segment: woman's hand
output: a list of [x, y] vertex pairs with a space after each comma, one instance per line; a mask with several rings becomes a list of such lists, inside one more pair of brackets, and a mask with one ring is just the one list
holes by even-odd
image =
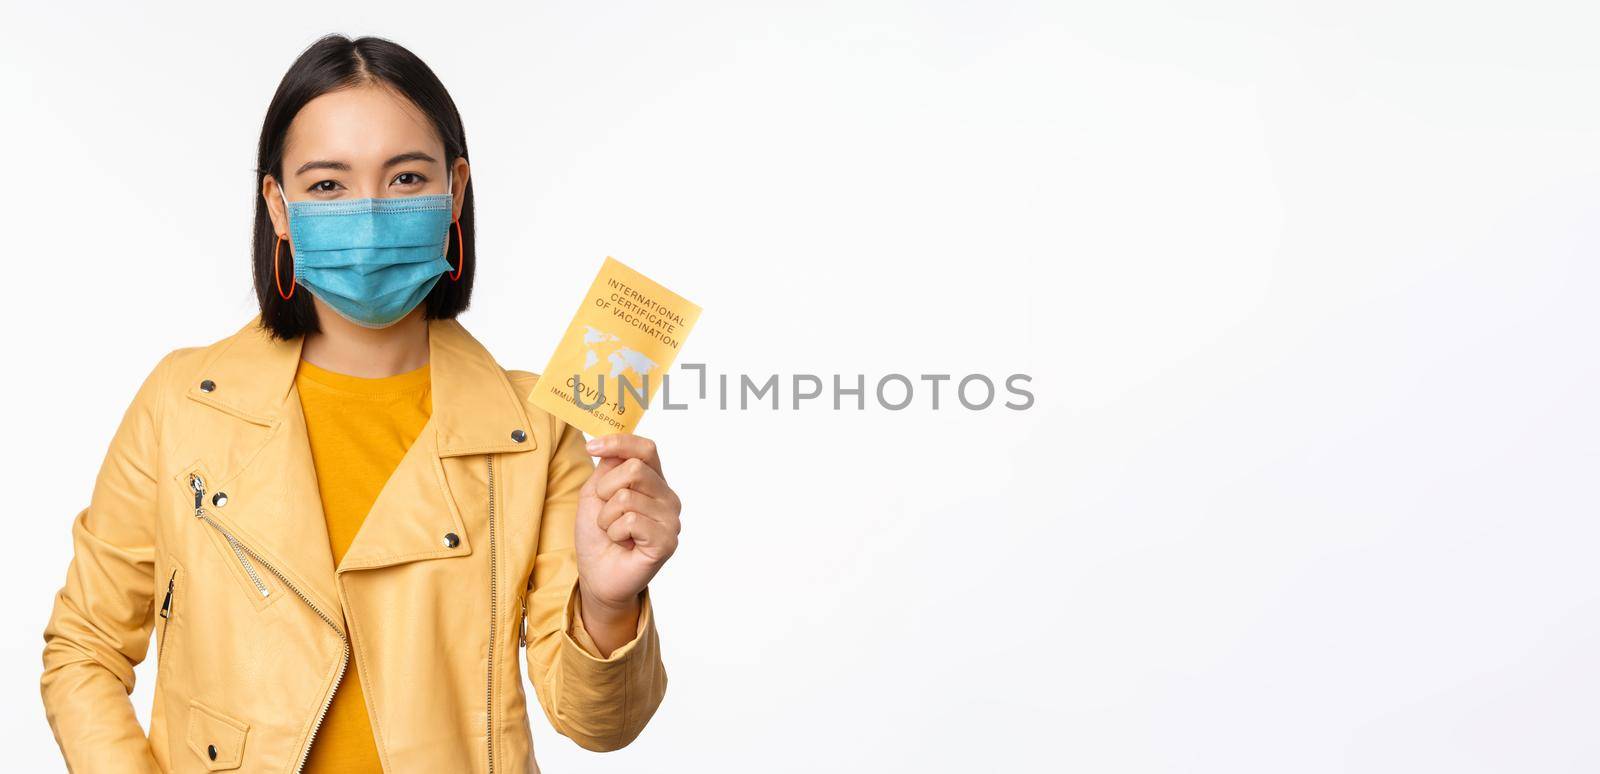
[[681, 504], [675, 492], [666, 483], [655, 444], [647, 438], [631, 434], [611, 434], [588, 441], [587, 451], [601, 460], [579, 493], [575, 538], [583, 625], [605, 654], [635, 638], [640, 593], [678, 547]]

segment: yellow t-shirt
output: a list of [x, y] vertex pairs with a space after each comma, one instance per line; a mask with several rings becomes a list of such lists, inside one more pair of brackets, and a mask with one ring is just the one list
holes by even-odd
[[[381, 490], [429, 418], [431, 411], [431, 383], [427, 364], [413, 371], [382, 378], [364, 378], [329, 371], [302, 360], [295, 378], [304, 415], [335, 566], [344, 556]], [[345, 672], [314, 740], [303, 771], [309, 774], [381, 774], [382, 770], [365, 703], [358, 668], [349, 668]]]

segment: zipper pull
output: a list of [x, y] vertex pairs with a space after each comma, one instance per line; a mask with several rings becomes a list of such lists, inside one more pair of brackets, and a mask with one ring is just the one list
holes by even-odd
[[521, 612], [521, 617], [519, 621], [519, 645], [525, 647], [527, 643], [526, 635], [527, 633], [527, 600], [525, 594], [522, 599]]
[[194, 505], [195, 515], [197, 518], [203, 516], [203, 505], [202, 503], [205, 490], [203, 480], [196, 474], [191, 473], [190, 480], [191, 489], [195, 492], [194, 501]]
[[164, 619], [168, 618], [174, 589], [174, 582], [176, 570], [174, 569], [172, 574], [169, 578], [169, 582], [160, 612], [160, 617]]

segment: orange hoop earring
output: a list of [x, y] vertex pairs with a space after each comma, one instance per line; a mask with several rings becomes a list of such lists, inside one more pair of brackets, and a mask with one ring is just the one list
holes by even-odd
[[279, 256], [283, 239], [281, 236], [277, 236], [277, 241], [275, 245], [273, 266], [274, 278], [278, 293], [283, 300], [289, 300], [294, 294], [295, 283], [291, 282], [290, 292], [286, 295], [284, 294], [281, 282], [281, 274], [279, 268]]
[[461, 233], [461, 229], [459, 225], [459, 218], [454, 218], [453, 222], [456, 232], [456, 242], [458, 250], [458, 263], [450, 277], [452, 281], [458, 281], [460, 276], [461, 271], [464, 266], [464, 242]]

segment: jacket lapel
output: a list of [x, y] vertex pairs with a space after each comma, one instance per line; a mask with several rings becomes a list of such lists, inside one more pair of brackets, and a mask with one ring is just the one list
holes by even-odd
[[[270, 338], [257, 315], [216, 348], [184, 390], [185, 397], [237, 421], [197, 423], [207, 435], [190, 439], [203, 455], [194, 463], [203, 471], [208, 492], [228, 494], [228, 506], [206, 504], [210, 515], [328, 609], [339, 609], [333, 574], [333, 563], [314, 469], [294, 381], [304, 337], [286, 341]], [[187, 489], [187, 470], [178, 470], [176, 485]]]
[[[429, 320], [432, 397], [431, 417], [379, 494], [341, 562], [339, 571], [380, 567], [417, 560], [468, 555], [473, 550], [463, 514], [480, 512], [487, 508], [481, 466], [450, 465], [448, 470], [475, 480], [458, 480], [447, 472], [446, 457], [529, 451], [537, 445], [520, 399], [489, 352], [455, 320]], [[446, 533], [456, 534], [459, 544], [452, 548], [445, 543]], [[520, 429], [520, 443], [512, 435]]]

